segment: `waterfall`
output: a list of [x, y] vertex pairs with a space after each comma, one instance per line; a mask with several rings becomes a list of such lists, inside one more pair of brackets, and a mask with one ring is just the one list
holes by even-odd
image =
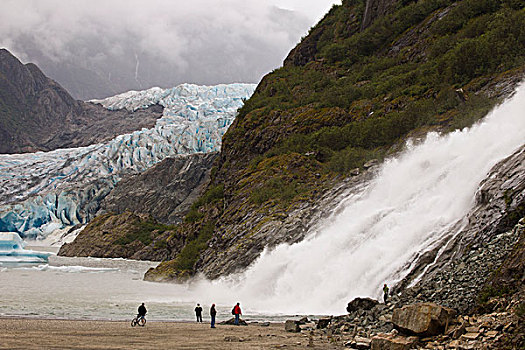
[[185, 292], [204, 301], [230, 303], [239, 300], [251, 310], [263, 313], [314, 314], [344, 313], [347, 302], [358, 296], [380, 297], [383, 283], [393, 284], [407, 274], [411, 263], [417, 255], [426, 250], [446, 234], [472, 208], [477, 187], [496, 163], [510, 154], [525, 142], [525, 86], [521, 86], [511, 98], [488, 114], [480, 124], [444, 135], [430, 132], [425, 141], [415, 145], [407, 145], [407, 150], [395, 158], [385, 161], [376, 177], [364, 191], [345, 200], [337, 214], [323, 222], [301, 242], [292, 245], [284, 244], [265, 252], [244, 273], [211, 282], [203, 280], [191, 284]]

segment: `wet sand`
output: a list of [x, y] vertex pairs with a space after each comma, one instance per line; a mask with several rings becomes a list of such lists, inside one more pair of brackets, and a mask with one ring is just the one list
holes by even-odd
[[316, 331], [313, 337], [313, 346], [308, 346], [310, 334], [285, 332], [283, 324], [272, 324], [268, 327], [264, 327], [258, 324], [251, 324], [247, 326], [239, 326], [217, 325], [216, 329], [211, 329], [209, 324], [205, 323], [159, 322], [151, 321], [147, 323], [145, 327], [131, 327], [129, 322], [117, 321], [49, 320], [42, 319], [0, 318], [0, 349], [280, 349], [342, 349], [340, 345], [331, 344], [328, 338], [321, 332]]

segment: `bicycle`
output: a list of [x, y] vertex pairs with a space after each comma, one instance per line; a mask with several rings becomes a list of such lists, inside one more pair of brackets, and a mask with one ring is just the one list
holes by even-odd
[[145, 316], [143, 316], [137, 315], [131, 322], [131, 326], [134, 327], [138, 325], [142, 327], [144, 327], [146, 323], [146, 321]]

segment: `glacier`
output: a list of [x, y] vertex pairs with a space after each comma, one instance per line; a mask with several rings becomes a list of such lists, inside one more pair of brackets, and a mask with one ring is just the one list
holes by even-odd
[[91, 100], [111, 110], [124, 109], [135, 110], [157, 104], [164, 107], [163, 114], [152, 128], [118, 136], [108, 142], [82, 147], [27, 154], [0, 154], [0, 232], [15, 232], [25, 239], [43, 239], [55, 230], [87, 223], [98, 211], [100, 202], [124, 176], [141, 173], [166, 158], [179, 155], [220, 151], [222, 137], [235, 118], [237, 110], [255, 89], [256, 85], [236, 83], [207, 86], [184, 84], [167, 89], [157, 87], [142, 91], [131, 91], [101, 100]]

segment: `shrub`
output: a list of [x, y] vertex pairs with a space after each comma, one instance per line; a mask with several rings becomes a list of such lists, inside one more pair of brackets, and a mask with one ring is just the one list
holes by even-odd
[[177, 256], [174, 261], [174, 266], [179, 272], [188, 271], [192, 270], [201, 252], [207, 248], [207, 244], [208, 240], [212, 237], [216, 222], [214, 221], [208, 221], [202, 225], [197, 237], [193, 240], [189, 240], [181, 251]]
[[300, 187], [297, 181], [285, 179], [285, 178], [274, 177], [269, 179], [261, 186], [253, 190], [250, 196], [251, 201], [256, 204], [260, 205], [271, 199], [276, 199], [284, 203], [289, 203], [295, 196], [299, 194], [303, 191]]
[[160, 224], [154, 221], [149, 220], [145, 221], [138, 222], [133, 231], [128, 233], [125, 235], [120, 237], [114, 241], [114, 244], [121, 245], [123, 246], [131, 243], [135, 241], [139, 241], [146, 246], [150, 245], [153, 240], [153, 232], [157, 231], [157, 235], [167, 231], [175, 229], [175, 226], [169, 225]]
[[189, 211], [186, 215], [184, 220], [189, 223], [193, 223], [197, 222], [202, 219], [204, 215], [199, 209], [203, 206], [216, 203], [222, 200], [224, 196], [224, 187], [221, 183], [220, 185], [214, 186], [209, 187], [205, 193], [195, 202], [192, 205]]

